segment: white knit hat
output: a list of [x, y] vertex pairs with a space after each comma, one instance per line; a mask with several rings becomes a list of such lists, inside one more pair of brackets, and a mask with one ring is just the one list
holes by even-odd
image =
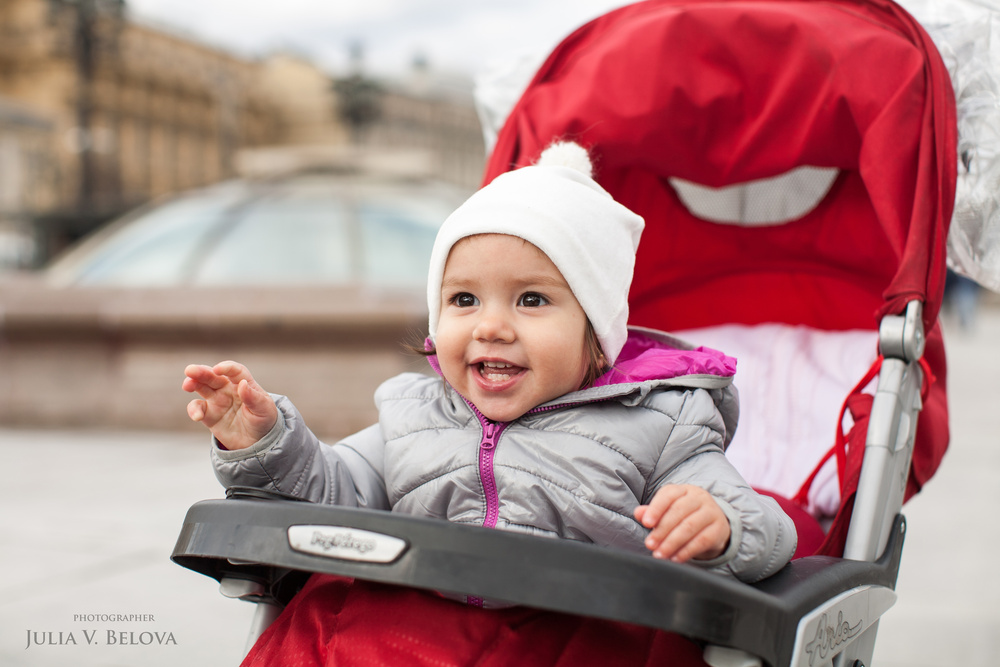
[[569, 285], [594, 329], [608, 363], [614, 363], [627, 338], [628, 294], [633, 274], [635, 254], [644, 223], [642, 218], [615, 201], [592, 177], [592, 165], [587, 151], [576, 143], [555, 143], [543, 152], [537, 164], [504, 173], [477, 192], [445, 220], [438, 233], [431, 256], [428, 279], [429, 334], [434, 339], [440, 314], [442, 281], [446, 262], [452, 246], [462, 238], [479, 234], [504, 234], [519, 237], [535, 245], [553, 262]]

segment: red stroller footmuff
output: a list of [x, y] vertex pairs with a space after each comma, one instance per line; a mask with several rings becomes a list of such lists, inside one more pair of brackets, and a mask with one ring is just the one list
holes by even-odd
[[593, 665], [703, 665], [700, 647], [682, 637], [640, 626], [528, 608], [482, 609], [459, 604], [429, 592], [325, 575], [315, 575], [255, 645], [243, 663], [245, 667], [269, 665], [357, 667], [379, 665], [387, 667], [465, 665], [505, 667], [512, 665], [531, 667]]
[[[674, 332], [730, 324], [748, 327], [774, 323], [823, 332], [866, 331], [876, 337], [882, 316], [901, 314], [910, 302], [922, 302], [923, 402], [905, 494], [909, 498], [934, 473], [948, 444], [944, 349], [937, 321], [945, 280], [945, 242], [952, 209], [957, 157], [954, 101], [947, 73], [928, 35], [904, 10], [888, 0], [649, 0], [617, 9], [576, 30], [551, 53], [509, 114], [488, 161], [484, 183], [507, 170], [531, 164], [554, 139], [570, 139], [590, 149], [595, 159], [595, 179], [619, 201], [646, 219], [630, 297], [630, 323]], [[244, 665], [525, 665], [638, 664], [703, 665], [700, 645], [667, 632], [618, 622], [521, 607], [489, 611], [462, 605], [431, 592], [315, 574], [251, 651]], [[781, 500], [801, 525], [799, 555], [842, 555], [865, 449], [871, 394], [859, 374], [857, 387], [832, 405], [829, 438], [815, 458], [830, 450], [840, 504], [825, 540], [816, 520], [794, 504], [807, 505], [808, 479], [798, 497]], [[818, 171], [825, 180], [812, 205], [763, 220], [747, 213], [747, 187], [798, 175], [802, 169]], [[726, 198], [737, 219], [729, 220], [693, 206], [690, 193]], [[863, 366], [877, 368], [881, 354], [873, 345]], [[833, 421], [843, 405], [854, 425]]]

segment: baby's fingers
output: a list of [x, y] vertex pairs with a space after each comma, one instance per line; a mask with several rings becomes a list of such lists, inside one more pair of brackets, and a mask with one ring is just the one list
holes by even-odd
[[244, 407], [251, 415], [263, 417], [270, 417], [276, 410], [274, 403], [269, 394], [262, 389], [259, 385], [250, 378], [241, 380], [238, 386], [238, 395]]
[[685, 562], [692, 559], [712, 559], [722, 554], [728, 542], [730, 531], [726, 519], [719, 523], [713, 515], [700, 511], [689, 517], [668, 536], [653, 554], [657, 558], [669, 558], [675, 562]]
[[726, 516], [714, 499], [703, 488], [691, 485], [668, 485], [657, 491], [649, 505], [635, 509], [635, 517], [641, 524], [651, 529], [645, 541], [645, 545], [655, 557], [682, 562], [695, 558], [712, 558], [722, 553], [729, 538], [730, 530]]
[[207, 405], [205, 401], [200, 399], [193, 399], [187, 406], [187, 414], [192, 421], [201, 422], [205, 417], [207, 413]]
[[658, 524], [650, 531], [645, 541], [645, 545], [657, 558], [674, 558], [679, 550], [704, 528], [707, 524], [706, 518], [700, 513], [698, 504], [688, 496], [684, 496], [676, 501], [661, 517]]
[[728, 526], [713, 522], [695, 535], [674, 554], [672, 558], [675, 562], [683, 562], [693, 559], [709, 560], [722, 555], [728, 545], [731, 531]]
[[242, 364], [231, 360], [227, 360], [216, 364], [211, 370], [216, 374], [223, 376], [233, 383], [238, 385], [241, 381], [246, 380], [254, 384], [254, 379], [248, 368]]
[[678, 499], [685, 495], [685, 490], [683, 486], [670, 485], [659, 489], [648, 505], [637, 507], [634, 513], [635, 518], [645, 527], [651, 529], [657, 526], [670, 508]]
[[225, 377], [218, 374], [210, 367], [202, 365], [193, 364], [185, 367], [185, 377], [182, 385], [182, 389], [187, 392], [197, 393], [203, 398], [207, 398], [215, 392], [229, 384], [229, 380]]
[[207, 427], [214, 432], [215, 428], [222, 422], [227, 422], [231, 421], [231, 416], [232, 402], [222, 405], [217, 401], [202, 399], [194, 399], [188, 403], [186, 410], [189, 417], [192, 421], [203, 423]]

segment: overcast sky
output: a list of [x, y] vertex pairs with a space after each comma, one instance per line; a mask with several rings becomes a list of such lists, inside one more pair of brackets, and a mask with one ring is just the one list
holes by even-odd
[[225, 47], [245, 55], [262, 55], [281, 48], [306, 55], [333, 74], [346, 71], [350, 43], [357, 42], [364, 44], [366, 67], [373, 73], [396, 73], [408, 67], [418, 53], [427, 59], [433, 68], [475, 74], [485, 63], [509, 54], [542, 53], [582, 23], [615, 7], [628, 3], [624, 0], [282, 0], [275, 2], [237, 0], [126, 0], [132, 15], [181, 30], [213, 45]]

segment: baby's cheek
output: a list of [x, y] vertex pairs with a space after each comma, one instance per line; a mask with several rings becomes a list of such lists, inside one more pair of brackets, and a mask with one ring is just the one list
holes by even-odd
[[438, 363], [444, 380], [456, 390], [462, 393], [465, 386], [465, 373], [466, 367], [463, 361], [444, 355], [438, 347]]

